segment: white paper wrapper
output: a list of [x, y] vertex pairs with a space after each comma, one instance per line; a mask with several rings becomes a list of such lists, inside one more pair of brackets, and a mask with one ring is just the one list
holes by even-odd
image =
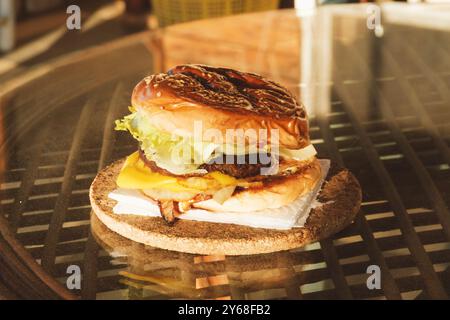
[[[277, 209], [269, 209], [245, 213], [227, 212], [212, 212], [201, 209], [192, 209], [181, 215], [180, 219], [210, 222], [217, 223], [228, 223], [248, 226], [258, 228], [264, 228], [285, 230], [294, 227], [302, 227], [305, 223], [329, 170], [330, 164], [329, 160], [321, 159], [319, 160], [322, 170], [322, 177], [313, 190], [299, 198], [290, 204]], [[109, 194], [109, 198], [118, 201], [112, 210], [116, 214], [130, 214], [153, 217], [160, 216], [159, 208], [156, 203], [146, 197], [138, 190], [125, 189], [119, 188]]]

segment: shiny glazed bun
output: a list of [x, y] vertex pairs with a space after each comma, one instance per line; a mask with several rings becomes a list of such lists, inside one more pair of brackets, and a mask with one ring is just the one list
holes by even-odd
[[161, 130], [188, 136], [193, 134], [195, 121], [201, 121], [203, 130], [211, 128], [220, 130], [224, 137], [227, 129], [252, 129], [256, 130], [267, 129], [269, 141], [272, 129], [279, 129], [279, 145], [292, 149], [299, 149], [309, 145], [308, 123], [305, 109], [284, 87], [255, 74], [247, 73], [225, 68], [219, 68], [201, 65], [181, 65], [173, 68], [166, 73], [161, 73], [144, 78], [135, 88], [132, 95], [132, 104], [137, 110], [141, 110], [147, 113], [150, 124]]

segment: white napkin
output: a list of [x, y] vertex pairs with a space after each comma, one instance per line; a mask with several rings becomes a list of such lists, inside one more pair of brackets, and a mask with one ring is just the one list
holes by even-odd
[[[319, 192], [330, 167], [330, 161], [325, 159], [319, 159], [322, 170], [322, 176], [313, 190], [302, 196], [288, 205], [282, 207], [277, 209], [268, 209], [246, 213], [240, 212], [213, 212], [201, 209], [191, 209], [184, 213], [178, 218], [182, 219], [220, 223], [228, 223], [248, 226], [258, 228], [264, 228], [285, 230], [294, 227], [303, 227], [308, 217], [311, 207]], [[160, 216], [160, 210], [156, 203], [137, 190], [118, 188], [109, 194], [109, 198], [118, 201], [112, 210], [116, 214], [131, 214], [145, 216]]]

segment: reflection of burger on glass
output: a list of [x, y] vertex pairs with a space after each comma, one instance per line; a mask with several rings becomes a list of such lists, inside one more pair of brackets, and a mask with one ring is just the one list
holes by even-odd
[[[244, 249], [242, 253], [270, 252], [294, 247], [338, 231], [350, 222], [359, 207], [360, 191], [355, 179], [346, 170], [347, 185], [353, 187], [355, 196], [345, 200], [348, 205], [343, 207], [344, 211], [326, 221], [324, 216], [319, 216], [322, 232], [311, 233], [308, 228], [311, 212], [319, 210], [311, 208], [318, 205], [316, 199], [329, 168], [329, 161], [315, 158], [316, 152], [309, 139], [306, 111], [285, 88], [260, 76], [228, 69], [197, 65], [182, 65], [172, 69], [167, 73], [153, 75], [145, 78], [135, 87], [132, 96], [131, 114], [116, 122], [116, 129], [128, 131], [139, 143], [138, 151], [111, 165], [100, 173], [91, 186], [90, 195], [94, 212], [109, 228], [133, 240], [168, 249], [199, 253], [241, 254], [237, 249], [247, 239], [248, 250]], [[303, 236], [294, 236], [301, 228]], [[221, 233], [212, 236], [212, 231]]]
[[[261, 283], [261, 279], [271, 274], [269, 282], [273, 288], [283, 287], [286, 283], [286, 271], [295, 267], [297, 272], [301, 269], [303, 264], [307, 264], [308, 255], [297, 255], [294, 262], [289, 251], [247, 256], [199, 255], [165, 250], [138, 244], [111, 231], [97, 219], [96, 215], [91, 215], [91, 226], [92, 234], [99, 245], [111, 255], [119, 263], [128, 267], [119, 271], [120, 282], [134, 288], [140, 288], [152, 285], [152, 290], [129, 290], [130, 298], [140, 298], [145, 299], [149, 295], [153, 296], [156, 292], [173, 297], [195, 299], [213, 299], [230, 293], [243, 287], [254, 286]], [[222, 286], [220, 291], [216, 291], [217, 286]]]

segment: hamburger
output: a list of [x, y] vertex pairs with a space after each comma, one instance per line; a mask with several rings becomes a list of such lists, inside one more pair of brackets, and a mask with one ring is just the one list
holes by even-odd
[[192, 209], [200, 209], [212, 212], [253, 212], [262, 210], [283, 208], [314, 188], [322, 176], [321, 167], [316, 157], [316, 151], [310, 141], [306, 109], [284, 87], [261, 76], [232, 69], [190, 64], [177, 66], [164, 73], [148, 76], [138, 83], [132, 93], [130, 114], [116, 121], [116, 130], [127, 131], [137, 142], [137, 150], [126, 158], [115, 181], [119, 188], [137, 190], [158, 205], [161, 216], [168, 224], [173, 225], [179, 216]]
[[[91, 185], [89, 195], [93, 211], [93, 222], [97, 218], [108, 229], [128, 239], [158, 248], [198, 254], [241, 255], [266, 253], [296, 248], [327, 237], [339, 231], [352, 222], [360, 207], [361, 191], [358, 181], [347, 169], [339, 167], [325, 159], [318, 159], [308, 133], [308, 118], [304, 107], [281, 85], [255, 74], [202, 65], [179, 65], [164, 73], [148, 76], [138, 83], [132, 92], [130, 113], [116, 121], [116, 129], [130, 134], [136, 142], [136, 151], [125, 158], [117, 160], [99, 172]], [[112, 234], [102, 233], [102, 237], [109, 238]]]

